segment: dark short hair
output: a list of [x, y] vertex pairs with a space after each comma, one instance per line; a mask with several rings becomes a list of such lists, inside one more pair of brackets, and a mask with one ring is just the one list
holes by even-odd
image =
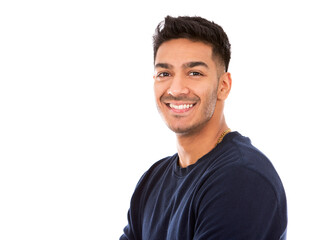
[[167, 16], [164, 21], [160, 22], [157, 27], [155, 33], [153, 37], [154, 53], [154, 63], [155, 61], [157, 52], [161, 44], [169, 40], [181, 38], [185, 38], [194, 41], [200, 41], [210, 45], [212, 48], [213, 53], [213, 57], [218, 59], [220, 63], [224, 65], [226, 72], [228, 68], [231, 56], [231, 46], [228, 39], [227, 35], [222, 28], [222, 27], [213, 22], [207, 20], [203, 18], [195, 16], [196, 17], [181, 16], [183, 17], [176, 17]]

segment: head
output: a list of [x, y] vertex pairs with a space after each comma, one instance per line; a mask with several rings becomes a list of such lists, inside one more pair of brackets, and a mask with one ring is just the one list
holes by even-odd
[[227, 36], [221, 27], [214, 23], [199, 17], [182, 17], [174, 18], [167, 16], [165, 21], [159, 24], [154, 35], [154, 56], [155, 72], [154, 76], [155, 82], [154, 86], [157, 105], [158, 109], [169, 128], [178, 134], [190, 134], [200, 130], [205, 126], [209, 124], [216, 112], [220, 115], [223, 110], [223, 103], [229, 93], [231, 85], [231, 80], [230, 75], [227, 71], [230, 58], [230, 45]]
[[160, 46], [165, 42], [174, 39], [184, 38], [193, 41], [199, 41], [207, 44], [212, 47], [213, 60], [217, 61], [217, 65], [222, 67], [227, 73], [231, 55], [230, 44], [227, 36], [222, 27], [201, 17], [179, 17], [175, 18], [173, 17], [167, 16], [164, 21], [158, 24], [153, 39], [154, 61], [155, 63], [157, 52]]

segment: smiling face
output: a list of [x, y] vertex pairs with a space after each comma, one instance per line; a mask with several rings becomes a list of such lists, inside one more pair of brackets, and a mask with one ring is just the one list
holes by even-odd
[[218, 69], [212, 55], [212, 46], [199, 42], [194, 42], [187, 39], [174, 39], [164, 42], [158, 49], [155, 61], [154, 88], [157, 107], [169, 128], [177, 134], [190, 134], [200, 130], [209, 123], [216, 107], [217, 100], [218, 80]]

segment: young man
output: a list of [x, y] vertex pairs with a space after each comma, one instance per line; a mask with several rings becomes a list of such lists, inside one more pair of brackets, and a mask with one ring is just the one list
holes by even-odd
[[202, 240], [241, 240], [273, 240], [286, 239], [287, 214], [285, 193], [280, 179], [270, 161], [252, 145], [249, 139], [236, 132], [231, 132], [226, 123], [223, 112], [224, 102], [230, 92], [232, 80], [228, 68], [230, 57], [230, 45], [227, 36], [221, 27], [200, 17], [167, 17], [157, 28], [154, 37], [154, 62], [155, 66], [154, 85], [157, 107], [168, 127], [176, 133], [178, 153], [157, 162], [142, 176], [134, 192], [128, 214], [128, 223], [120, 239], [153, 240]]

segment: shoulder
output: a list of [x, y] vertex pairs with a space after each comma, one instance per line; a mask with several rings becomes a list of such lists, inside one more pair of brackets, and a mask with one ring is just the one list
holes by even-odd
[[177, 153], [172, 156], [169, 156], [159, 160], [160, 161], [155, 162], [146, 172], [145, 175], [149, 175], [160, 174], [158, 173], [163, 172], [172, 167], [175, 160], [176, 161], [178, 157]]
[[234, 171], [236, 173], [241, 173], [247, 176], [251, 176], [252, 180], [256, 179], [262, 181], [271, 187], [279, 199], [279, 194], [284, 194], [283, 186], [279, 176], [271, 161], [269, 160], [267, 156], [254, 146], [252, 144], [250, 139], [241, 135], [238, 132], [235, 137], [231, 139], [230, 144], [230, 148], [234, 149], [237, 158], [234, 163], [230, 165], [230, 171]]
[[[259, 171], [256, 171], [241, 163], [235, 163], [224, 167], [216, 172], [213, 176], [209, 177], [203, 185], [198, 191], [195, 200], [194, 208], [197, 220], [197, 225], [206, 230], [210, 227], [215, 230], [212, 234], [219, 233], [227, 239], [237, 238], [234, 239], [257, 239], [263, 236], [268, 236], [263, 239], [275, 239], [274, 236], [280, 236], [285, 230], [287, 222], [286, 201], [284, 192], [282, 187], [277, 187], [277, 183], [275, 183]], [[224, 238], [214, 238], [218, 240]]]
[[[286, 198], [284, 190], [280, 178], [272, 164], [266, 156], [251, 144], [250, 140], [238, 134], [233, 133], [225, 141], [216, 152], [215, 160], [208, 167], [206, 172], [203, 176], [203, 181], [198, 189], [195, 200], [195, 211], [200, 221], [201, 226], [211, 224], [222, 231], [226, 230], [227, 225], [232, 233], [250, 233], [254, 236], [262, 236], [262, 234], [273, 236], [280, 236], [285, 229], [287, 221]], [[228, 239], [233, 235], [229, 235]]]
[[219, 195], [224, 199], [243, 202], [252, 203], [250, 202], [262, 203], [261, 200], [265, 201], [266, 206], [268, 201], [270, 205], [277, 206], [278, 209], [283, 218], [285, 218], [286, 210], [286, 198], [284, 188], [280, 178], [276, 170], [269, 159], [259, 150], [253, 146], [249, 138], [244, 137], [240, 134], [234, 131], [223, 143], [220, 147], [215, 161], [212, 167], [208, 168], [208, 177], [204, 185], [204, 191], [200, 196], [204, 194], [208, 196], [204, 200], [208, 201], [209, 199], [212, 201], [211, 195], [215, 192], [217, 197]]
[[222, 143], [209, 157], [209, 162], [206, 167], [207, 169], [202, 179], [202, 192], [199, 192], [200, 196], [204, 194], [220, 193], [233, 198], [233, 193], [235, 198], [243, 198], [255, 200], [260, 194], [264, 195], [269, 194], [269, 199], [274, 199], [273, 201], [280, 206], [286, 207], [286, 201], [285, 192], [280, 177], [271, 162], [263, 153], [253, 146], [249, 138], [243, 136], [237, 132], [232, 132], [226, 136]]
[[139, 181], [137, 185], [137, 188], [141, 186], [142, 185], [146, 184], [149, 182], [155, 182], [156, 180], [161, 178], [161, 175], [167, 171], [170, 171], [173, 165], [172, 163], [175, 161], [176, 161], [178, 155], [176, 154], [172, 155], [174, 156], [169, 156], [162, 159], [161, 159], [153, 164], [142, 176]]

